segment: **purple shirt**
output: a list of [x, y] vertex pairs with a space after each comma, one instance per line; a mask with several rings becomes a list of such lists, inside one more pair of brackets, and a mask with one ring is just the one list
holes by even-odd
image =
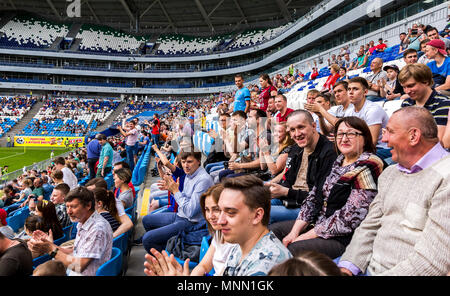
[[439, 142], [431, 149], [420, 159], [409, 169], [406, 168], [397, 163], [397, 166], [398, 170], [402, 172], [407, 174], [411, 174], [416, 173], [424, 169], [425, 169], [433, 164], [437, 161], [443, 158], [449, 154], [441, 145]]
[[[441, 145], [439, 141], [435, 146], [431, 149], [409, 169], [406, 168], [397, 163], [398, 170], [402, 172], [407, 174], [411, 174], [416, 173], [429, 167], [449, 154]], [[348, 261], [340, 261], [337, 266], [345, 268], [352, 272], [352, 274], [357, 275], [361, 273], [360, 269], [352, 263]]]

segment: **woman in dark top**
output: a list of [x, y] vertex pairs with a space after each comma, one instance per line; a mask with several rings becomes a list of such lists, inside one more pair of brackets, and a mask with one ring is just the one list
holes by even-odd
[[113, 232], [115, 232], [119, 227], [121, 223], [119, 218], [114, 195], [111, 191], [107, 191], [106, 189], [97, 187], [93, 191], [95, 199], [95, 205], [96, 211], [106, 219], [110, 224]]
[[366, 216], [370, 205], [377, 193], [377, 180], [383, 169], [383, 161], [374, 154], [376, 150], [371, 139], [371, 134], [366, 122], [356, 117], [344, 117], [337, 121], [334, 132], [336, 148], [340, 154], [334, 163], [331, 170], [322, 188], [313, 187], [308, 196], [303, 203], [297, 219], [292, 221], [278, 222], [284, 223], [283, 227], [279, 227], [276, 234], [294, 255], [302, 251], [317, 251], [327, 255], [332, 259], [341, 256], [352, 237], [354, 231]]
[[0, 276], [28, 276], [32, 274], [33, 269], [33, 265], [32, 256], [25, 242], [18, 240], [11, 240], [7, 238], [0, 232]]

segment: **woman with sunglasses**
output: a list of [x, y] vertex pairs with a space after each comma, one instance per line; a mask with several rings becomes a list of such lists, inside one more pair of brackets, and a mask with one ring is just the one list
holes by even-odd
[[369, 207], [377, 193], [377, 180], [383, 169], [383, 161], [375, 155], [376, 149], [372, 141], [370, 130], [364, 121], [356, 117], [345, 117], [337, 120], [334, 131], [336, 148], [340, 154], [334, 163], [331, 170], [322, 188], [314, 187], [304, 201], [298, 216], [297, 220], [278, 222], [284, 224], [275, 228], [274, 232], [294, 255], [302, 251], [315, 251], [325, 254], [333, 259], [341, 256], [350, 241], [355, 230], [366, 216]]

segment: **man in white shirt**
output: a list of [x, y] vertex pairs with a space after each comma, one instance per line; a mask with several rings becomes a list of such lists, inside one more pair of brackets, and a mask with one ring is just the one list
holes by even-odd
[[95, 211], [95, 201], [93, 193], [84, 187], [79, 187], [69, 193], [65, 199], [68, 214], [72, 222], [78, 222], [77, 229], [78, 229], [73, 248], [59, 247], [52, 242], [48, 235], [39, 230], [34, 232], [30, 244], [32, 250], [42, 253], [48, 253], [50, 257], [62, 262], [68, 270], [68, 275], [72, 275], [95, 276], [96, 272], [99, 267], [111, 258], [113, 234], [110, 224], [100, 214]]
[[355, 77], [350, 79], [348, 85], [348, 96], [352, 105], [345, 111], [345, 117], [351, 116], [355, 116], [365, 121], [370, 129], [374, 145], [377, 147], [377, 155], [383, 159], [391, 157], [390, 149], [388, 149], [387, 144], [381, 141], [382, 137], [382, 128], [385, 128], [389, 119], [387, 114], [381, 106], [366, 99], [369, 87], [367, 80], [361, 77]]
[[76, 188], [77, 186], [78, 188], [78, 182], [77, 178], [72, 171], [72, 170], [65, 166], [65, 159], [62, 157], [57, 157], [55, 160], [55, 167], [57, 170], [61, 170], [63, 173], [63, 181], [69, 186], [71, 190]]
[[319, 123], [321, 132], [326, 136], [332, 136], [334, 125], [338, 119], [344, 117], [345, 111], [351, 106], [347, 91], [348, 89], [348, 83], [345, 81], [338, 81], [333, 87], [333, 92], [335, 97], [335, 101], [337, 105], [330, 108], [328, 110], [321, 105], [316, 102], [312, 104], [305, 104], [305, 109], [316, 114], [319, 118]]

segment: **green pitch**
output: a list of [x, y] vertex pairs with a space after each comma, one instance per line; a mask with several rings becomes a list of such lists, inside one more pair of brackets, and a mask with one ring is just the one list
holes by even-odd
[[9, 166], [8, 172], [12, 172], [21, 169], [25, 166], [33, 165], [33, 163], [37, 163], [46, 159], [50, 158], [51, 151], [54, 150], [55, 157], [59, 155], [69, 151], [64, 148], [58, 148], [36, 147], [14, 147], [10, 148], [0, 147], [0, 165], [3, 169], [4, 164]]

